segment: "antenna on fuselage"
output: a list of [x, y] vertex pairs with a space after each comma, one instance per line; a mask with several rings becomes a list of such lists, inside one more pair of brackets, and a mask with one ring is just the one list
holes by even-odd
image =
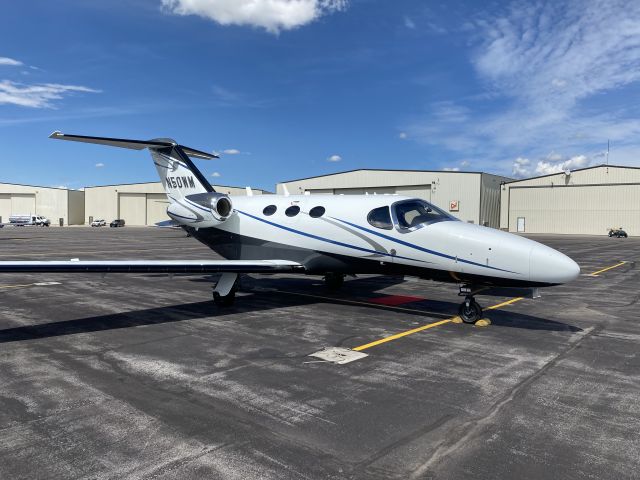
[[283, 186], [284, 195], [287, 197], [291, 195], [290, 194], [286, 185], [285, 184], [281, 185]]
[[246, 195], [250, 197], [253, 196], [253, 192], [250, 186], [247, 186], [245, 187], [246, 191]]

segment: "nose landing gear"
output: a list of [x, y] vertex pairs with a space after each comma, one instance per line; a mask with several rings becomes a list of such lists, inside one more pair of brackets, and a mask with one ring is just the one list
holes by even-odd
[[464, 323], [473, 324], [482, 318], [483, 314], [482, 308], [480, 306], [476, 301], [473, 296], [467, 295], [464, 301], [459, 308], [459, 315]]

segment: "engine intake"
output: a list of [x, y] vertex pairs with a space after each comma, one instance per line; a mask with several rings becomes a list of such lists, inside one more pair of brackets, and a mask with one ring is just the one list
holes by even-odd
[[227, 220], [233, 213], [233, 205], [231, 200], [227, 195], [219, 193], [212, 192], [189, 195], [169, 205], [167, 209], [167, 214], [174, 220], [183, 225], [189, 225], [198, 228], [203, 228], [215, 226], [220, 224]]
[[210, 209], [215, 218], [220, 221], [224, 221], [232, 213], [233, 209], [232, 202], [228, 195], [212, 192], [214, 193], [207, 193], [195, 194], [186, 196], [187, 200], [203, 207]]

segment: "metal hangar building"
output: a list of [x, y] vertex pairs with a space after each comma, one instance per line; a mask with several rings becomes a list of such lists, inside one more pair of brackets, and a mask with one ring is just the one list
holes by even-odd
[[532, 233], [607, 235], [609, 228], [623, 227], [630, 236], [640, 235], [640, 168], [609, 165], [600, 165], [575, 170], [504, 183], [501, 188], [501, 209], [500, 227], [511, 232]]
[[282, 182], [277, 184], [277, 194], [283, 194], [286, 190], [293, 194], [374, 194], [379, 195], [394, 194], [418, 197], [428, 201], [466, 222], [499, 228], [501, 184], [513, 179], [481, 172], [434, 171], [420, 170], [392, 170], [360, 169], [355, 170]]
[[0, 223], [8, 223], [10, 215], [43, 215], [50, 219], [53, 225], [57, 225], [61, 222], [65, 225], [80, 225], [84, 223], [84, 203], [85, 195], [83, 191], [60, 188], [4, 183], [0, 183]]
[[[93, 219], [103, 219], [108, 222], [117, 218], [121, 218], [125, 220], [127, 226], [141, 226], [150, 225], [170, 219], [165, 212], [169, 203], [161, 182], [150, 182], [146, 183], [140, 183], [85, 187], [85, 223], [90, 224]], [[246, 188], [212, 185], [217, 192], [233, 195], [246, 195]], [[252, 189], [253, 194], [257, 195], [265, 193], [262, 189]]]

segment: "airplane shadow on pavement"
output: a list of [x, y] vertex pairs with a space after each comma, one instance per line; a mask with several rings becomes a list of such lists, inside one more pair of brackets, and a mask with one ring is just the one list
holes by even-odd
[[[366, 299], [376, 295], [376, 291], [402, 282], [397, 277], [376, 277], [375, 281], [357, 279], [349, 281], [342, 292], [333, 293], [318, 285], [318, 279], [305, 279], [308, 284], [296, 282], [295, 292], [292, 287], [293, 283], [275, 279], [268, 281], [251, 279], [243, 284], [243, 289], [252, 293], [238, 297], [234, 306], [222, 308], [216, 307], [212, 300], [151, 308], [40, 324], [16, 327], [0, 330], [0, 343], [6, 343], [49, 338], [84, 333], [89, 333], [149, 325], [154, 325], [253, 312], [297, 306], [312, 306], [318, 303], [328, 303], [369, 309], [377, 314], [381, 311], [398, 312], [423, 318], [426, 324], [432, 318], [449, 318], [457, 313], [458, 303], [435, 300], [425, 300], [404, 305], [401, 311], [391, 306], [366, 303]], [[508, 311], [493, 310], [487, 313], [494, 326], [535, 330], [567, 332], [572, 333], [582, 331], [579, 327], [561, 322]], [[204, 281], [200, 277], [192, 281]], [[260, 289], [251, 289], [254, 285]], [[283, 291], [287, 286], [289, 291]]]

